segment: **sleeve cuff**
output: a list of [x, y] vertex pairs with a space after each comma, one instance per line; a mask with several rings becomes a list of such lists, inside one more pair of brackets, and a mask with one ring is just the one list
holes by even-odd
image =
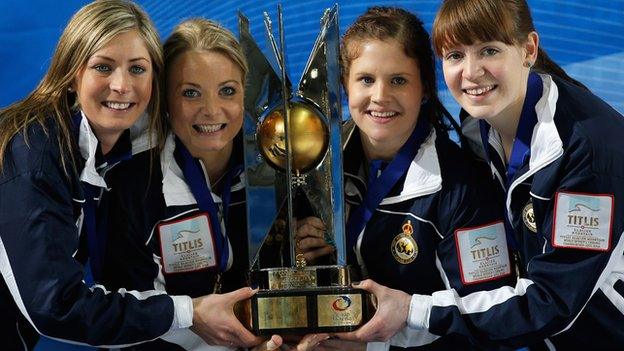
[[407, 324], [409, 328], [416, 329], [428, 329], [429, 325], [429, 318], [431, 313], [432, 305], [432, 297], [427, 295], [422, 295], [414, 294], [411, 299], [408, 313]]
[[188, 296], [170, 296], [173, 300], [174, 308], [174, 316], [170, 330], [175, 330], [179, 329], [188, 328], [192, 326], [193, 316], [193, 306], [192, 299]]

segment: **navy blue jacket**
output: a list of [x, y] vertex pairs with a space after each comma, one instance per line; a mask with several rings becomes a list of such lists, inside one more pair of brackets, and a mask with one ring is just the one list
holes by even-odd
[[[438, 290], [451, 289], [461, 297], [474, 292], [496, 288], [515, 282], [515, 267], [505, 239], [502, 206], [488, 189], [492, 186], [486, 167], [477, 167], [468, 154], [463, 152], [445, 133], [434, 129], [420, 148], [406, 174], [397, 183], [378, 207], [358, 239], [356, 254], [364, 275], [383, 285], [412, 294], [430, 294]], [[357, 129], [345, 148], [345, 184], [346, 200], [350, 209], [361, 203], [366, 191], [366, 178], [362, 170], [363, 151]], [[473, 228], [497, 228], [499, 242], [506, 248], [498, 247], [497, 258], [489, 261], [495, 264], [497, 271], [482, 268], [475, 271], [483, 273], [482, 278], [470, 274], [468, 262], [487, 251], [485, 247], [474, 243], [474, 253], [462, 240]], [[478, 349], [469, 338], [461, 336], [439, 336], [427, 333], [416, 344], [419, 350]], [[407, 220], [411, 224], [417, 249], [415, 259], [409, 263], [401, 263], [392, 254], [393, 239], [402, 232]], [[406, 345], [406, 340], [392, 340], [393, 345]], [[464, 260], [462, 264], [460, 251], [463, 251]], [[485, 250], [477, 252], [478, 247]]]
[[[541, 75], [543, 92], [536, 105], [537, 121], [532, 134], [529, 157], [515, 175], [507, 191], [506, 204], [515, 239], [518, 243], [525, 273], [515, 285], [460, 298], [450, 291], [436, 292], [433, 296], [413, 295], [407, 329], [401, 333], [408, 335], [424, 328], [435, 334], [455, 333], [494, 340], [506, 345], [519, 346], [543, 340], [553, 349], [567, 350], [572, 348], [621, 349], [624, 344], [624, 242], [622, 235], [624, 228], [624, 117], [590, 92], [548, 75]], [[472, 118], [465, 121], [466, 135], [474, 141], [475, 151], [484, 155], [484, 148]], [[496, 133], [490, 129], [489, 141], [490, 155], [502, 155]], [[503, 180], [506, 175], [499, 165], [506, 164], [495, 156], [490, 164], [495, 178]], [[531, 205], [534, 217], [526, 214]]]
[[[2, 348], [11, 350], [32, 349], [40, 334], [65, 342], [95, 345], [125, 345], [153, 339], [178, 326], [174, 319], [174, 303], [171, 297], [164, 295], [129, 293], [125, 291], [110, 292], [100, 285], [89, 287], [83, 281], [85, 273], [83, 264], [77, 259], [85, 198], [81, 181], [105, 183], [93, 166], [97, 142], [83, 116], [80, 129], [80, 147], [76, 147], [74, 164], [69, 154], [65, 153], [66, 168], [61, 162], [61, 151], [57, 142], [58, 130], [52, 119], [47, 120], [46, 129], [34, 122], [26, 130], [28, 145], [22, 132], [17, 134], [11, 141], [5, 154], [4, 168], [0, 176], [0, 267], [3, 279], [0, 283], [0, 306], [3, 316], [0, 320], [0, 327], [3, 332]], [[84, 160], [80, 155], [89, 155]]]
[[[150, 153], [143, 153], [120, 165], [116, 174], [121, 178], [112, 180], [121, 185], [111, 191], [113, 199], [110, 213], [108, 243], [103, 282], [108, 286], [133, 290], [159, 289], [170, 294], [197, 297], [213, 293], [219, 271], [215, 268], [206, 268], [190, 272], [168, 274], [164, 273], [158, 226], [194, 217], [202, 213], [182, 174], [173, 153], [174, 146], [173, 135], [170, 135], [159, 158], [151, 158]], [[227, 292], [246, 286], [246, 274], [248, 269], [246, 227], [245, 191], [241, 173], [232, 179], [231, 198], [228, 208], [227, 235], [229, 242], [230, 258], [227, 271], [221, 275], [222, 292]], [[205, 345], [198, 336], [187, 330], [182, 330], [155, 342], [133, 346], [137, 350], [184, 350], [178, 344], [192, 350], [194, 346]], [[234, 166], [242, 163], [242, 146], [237, 138], [229, 166]], [[221, 200], [214, 191], [213, 196], [222, 207]]]

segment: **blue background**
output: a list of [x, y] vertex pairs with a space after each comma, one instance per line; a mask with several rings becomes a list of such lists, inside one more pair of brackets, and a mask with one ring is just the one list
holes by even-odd
[[[540, 34], [541, 46], [572, 76], [586, 84], [591, 90], [620, 112], [624, 112], [624, 15], [624, 0], [598, 0], [589, 2], [580, 0], [555, 0], [545, 1], [529, 0], [537, 30]], [[0, 108], [24, 97], [34, 88], [47, 69], [57, 40], [70, 16], [88, 1], [76, 0], [53, 1], [33, 0], [26, 2], [14, 0], [3, 0], [0, 4], [0, 84], [3, 88], [0, 97]], [[144, 0], [138, 1], [150, 15], [156, 24], [163, 39], [167, 37], [175, 24], [189, 17], [202, 16], [216, 20], [237, 33], [237, 10], [241, 10], [250, 18], [252, 34], [264, 49], [265, 40], [261, 11], [268, 11], [275, 22], [277, 1], [272, 0], [222, 1], [204, 0]], [[319, 19], [324, 9], [331, 6], [335, 1], [319, 0], [297, 1], [283, 0], [287, 49], [287, 62], [292, 82], [298, 82], [309, 53], [318, 32]], [[440, 1], [381, 1], [339, 1], [341, 34], [369, 5], [377, 4], [402, 6], [418, 14], [429, 30]], [[456, 116], [458, 109], [439, 74], [440, 95], [451, 112]], [[85, 350], [75, 346], [65, 346], [45, 340], [39, 345], [38, 350]]]

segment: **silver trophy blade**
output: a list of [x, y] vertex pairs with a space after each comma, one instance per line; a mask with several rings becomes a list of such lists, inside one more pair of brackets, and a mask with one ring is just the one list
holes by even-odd
[[[286, 72], [285, 55], [284, 56], [285, 51], [282, 45], [279, 47], [273, 34], [272, 22], [268, 12], [263, 12], [263, 17], [265, 28], [265, 33], [267, 41], [270, 44], [275, 61], [277, 65], [277, 72]], [[286, 74], [285, 83], [289, 91], [293, 90], [292, 89], [292, 85]], [[281, 5], [278, 5], [278, 21], [281, 17]], [[278, 25], [278, 29], [281, 35], [283, 32], [283, 25]]]
[[[331, 137], [329, 151], [325, 159], [317, 169], [311, 172], [308, 184], [303, 186], [304, 191], [308, 197], [315, 213], [326, 223], [327, 231], [333, 234], [333, 239], [336, 249], [336, 264], [341, 265], [346, 265], [346, 248], [344, 222], [344, 197], [343, 188], [341, 132], [342, 119], [340, 109], [340, 72], [338, 59], [339, 45], [338, 6], [334, 5], [331, 9], [326, 10], [321, 20], [321, 28], [306, 65], [298, 87], [297, 96], [303, 97], [315, 103], [327, 118]], [[331, 198], [318, 197], [319, 189], [323, 189], [331, 194]]]
[[280, 76], [257, 45], [249, 31], [249, 19], [241, 12], [238, 13], [239, 20], [240, 42], [246, 55], [246, 58], [250, 68], [247, 77], [247, 82], [256, 82], [259, 84], [247, 84], [245, 91], [245, 111], [252, 113], [254, 118], [258, 118], [267, 107], [275, 104], [283, 100], [281, 76]]
[[261, 122], [266, 109], [283, 101], [282, 81], [280, 77], [257, 45], [249, 31], [249, 19], [239, 11], [239, 23], [240, 41], [246, 56], [250, 69], [247, 75], [247, 82], [245, 94], [245, 116], [243, 125], [245, 153], [245, 165], [247, 181], [247, 201], [254, 205], [247, 208], [247, 217], [248, 223], [254, 223], [248, 226], [248, 252], [250, 265], [257, 261], [258, 254], [264, 240], [277, 218], [279, 210], [284, 204], [286, 199], [286, 193], [275, 186], [279, 183], [275, 170], [262, 161], [256, 138], [257, 129]]

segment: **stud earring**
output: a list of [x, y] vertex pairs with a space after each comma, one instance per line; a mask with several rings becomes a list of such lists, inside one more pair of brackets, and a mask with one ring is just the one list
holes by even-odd
[[74, 91], [75, 90], [71, 87], [68, 87], [67, 90], [68, 93], [73, 93]]
[[523, 64], [524, 67], [526, 68], [530, 68], [532, 67], [532, 63], [529, 61], [525, 61]]

